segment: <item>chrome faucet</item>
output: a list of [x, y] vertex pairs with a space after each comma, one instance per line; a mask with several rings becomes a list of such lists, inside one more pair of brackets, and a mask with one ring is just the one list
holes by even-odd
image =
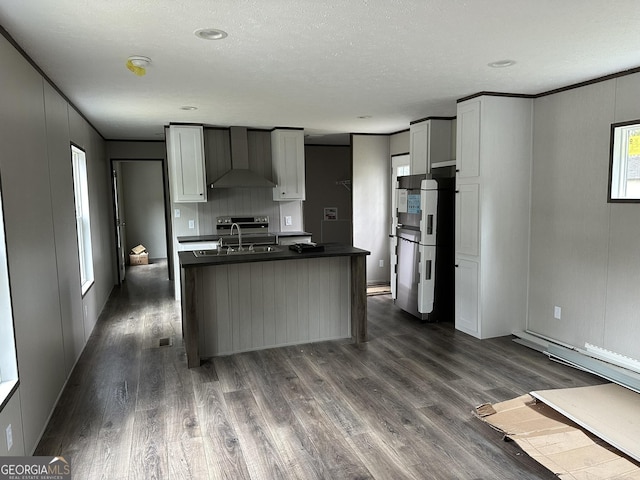
[[234, 225], [237, 229], [238, 235], [238, 249], [239, 251], [243, 251], [242, 242], [242, 237], [241, 230], [240, 226], [236, 223], [232, 223], [230, 230], [230, 235], [233, 235], [233, 231]]

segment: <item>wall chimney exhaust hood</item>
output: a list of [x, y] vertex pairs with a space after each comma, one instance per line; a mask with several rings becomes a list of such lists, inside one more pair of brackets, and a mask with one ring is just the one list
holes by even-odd
[[276, 186], [274, 183], [249, 169], [247, 131], [247, 127], [230, 127], [231, 149], [231, 169], [213, 182], [209, 187], [214, 188], [254, 187], [268, 188], [272, 188]]

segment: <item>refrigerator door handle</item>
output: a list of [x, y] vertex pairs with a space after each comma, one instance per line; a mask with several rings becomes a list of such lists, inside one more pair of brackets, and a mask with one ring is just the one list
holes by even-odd
[[434, 216], [433, 214], [429, 214], [428, 216], [427, 214], [427, 224], [426, 228], [427, 232], [427, 235], [432, 235], [433, 233], [433, 222]]
[[425, 280], [431, 280], [432, 274], [432, 260], [427, 260], [425, 263]]

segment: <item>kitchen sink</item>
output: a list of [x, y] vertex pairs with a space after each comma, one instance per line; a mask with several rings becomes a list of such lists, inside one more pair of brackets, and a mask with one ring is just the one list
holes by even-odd
[[193, 251], [194, 257], [220, 256], [231, 255], [245, 255], [269, 253], [281, 252], [283, 250], [278, 247], [270, 245], [261, 245], [257, 246], [243, 247], [243, 250], [238, 250], [237, 247], [222, 247], [217, 249], [203, 250], [197, 250]]

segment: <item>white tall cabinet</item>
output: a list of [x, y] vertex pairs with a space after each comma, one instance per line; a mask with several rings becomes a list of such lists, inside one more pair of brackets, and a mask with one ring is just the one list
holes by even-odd
[[478, 338], [487, 338], [509, 334], [525, 328], [527, 307], [527, 288], [529, 249], [530, 191], [532, 160], [532, 126], [533, 104], [529, 98], [498, 96], [480, 96], [460, 103], [457, 108], [456, 166], [456, 232], [455, 325], [457, 329]]

